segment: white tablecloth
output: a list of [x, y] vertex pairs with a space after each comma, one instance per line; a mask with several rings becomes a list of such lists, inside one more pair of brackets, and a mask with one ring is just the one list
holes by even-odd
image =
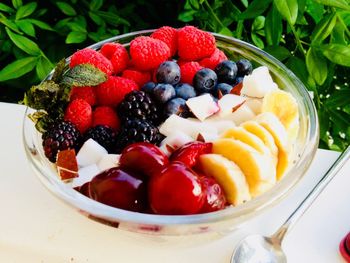
[[[0, 262], [90, 262], [137, 262], [216, 263], [228, 263], [236, 242], [248, 233], [258, 233], [267, 234], [272, 233], [305, 196], [315, 182], [328, 168], [339, 154], [331, 151], [319, 150], [310, 170], [291, 194], [281, 203], [246, 225], [240, 230], [210, 241], [206, 240], [196, 243], [181, 242], [177, 240], [168, 242], [152, 241], [91, 221], [63, 203], [48, 192], [35, 176], [26, 160], [22, 144], [22, 121], [25, 107], [12, 104], [0, 103], [1, 128], [0, 141]], [[350, 229], [350, 162], [345, 166], [286, 238], [283, 245], [289, 262], [326, 262], [343, 262], [338, 250], [339, 241]]]

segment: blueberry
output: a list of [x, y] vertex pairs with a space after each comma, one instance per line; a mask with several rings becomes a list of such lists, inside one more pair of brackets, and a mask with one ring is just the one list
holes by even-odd
[[249, 61], [245, 59], [241, 59], [236, 62], [236, 63], [238, 70], [237, 76], [243, 76], [248, 75], [252, 73], [253, 67], [250, 61]]
[[175, 90], [173, 86], [169, 84], [160, 83], [155, 86], [155, 87], [152, 94], [154, 99], [158, 102], [162, 104], [164, 104], [176, 96]]
[[208, 68], [204, 68], [197, 71], [197, 72], [194, 77], [193, 81], [195, 89], [200, 93], [209, 93], [213, 90], [217, 83], [217, 77], [216, 73], [212, 70]]
[[164, 62], [159, 66], [157, 70], [156, 77], [158, 83], [165, 83], [174, 85], [178, 83], [179, 83], [181, 77], [180, 72], [180, 68], [176, 62], [172, 61], [167, 61], [165, 62]]
[[185, 83], [180, 83], [175, 86], [176, 97], [182, 98], [182, 99], [186, 100], [188, 99], [196, 96], [196, 92], [193, 86], [190, 85]]
[[184, 99], [180, 98], [175, 98], [167, 102], [164, 109], [166, 117], [168, 117], [173, 114], [175, 114], [181, 117], [187, 118], [190, 114], [189, 109], [186, 104], [186, 102]]
[[213, 93], [213, 95], [218, 98], [220, 98], [222, 96], [230, 93], [233, 87], [231, 85], [224, 83], [220, 83], [214, 88]]
[[141, 89], [143, 91], [150, 94], [153, 93], [153, 89], [155, 88], [156, 84], [153, 82], [148, 82], [144, 84]]
[[223, 61], [216, 66], [215, 71], [218, 77], [218, 81], [221, 83], [234, 84], [236, 76], [237, 76], [238, 69], [236, 63], [232, 61], [228, 60], [224, 60], [226, 61]]

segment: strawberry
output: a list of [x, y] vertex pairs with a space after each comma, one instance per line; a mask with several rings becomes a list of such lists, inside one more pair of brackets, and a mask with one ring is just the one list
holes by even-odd
[[123, 71], [127, 66], [129, 62], [129, 56], [127, 51], [125, 47], [122, 45], [118, 43], [107, 43], [102, 46], [100, 51], [104, 56], [110, 60], [113, 66], [114, 74], [117, 74]]
[[89, 103], [92, 107], [93, 106], [96, 104], [96, 96], [94, 88], [89, 86], [84, 86], [86, 87], [72, 87], [72, 89], [70, 95], [70, 101], [72, 101], [76, 99], [82, 99]]
[[170, 56], [170, 50], [168, 46], [163, 41], [153, 38], [144, 36], [140, 36], [131, 41], [130, 46], [130, 54], [132, 59], [132, 63], [139, 69], [145, 71], [157, 68], [161, 63], [167, 60]]
[[82, 99], [77, 99], [72, 101], [68, 104], [68, 105], [65, 111], [64, 119], [65, 121], [69, 121], [74, 124], [81, 133], [84, 133], [87, 129], [91, 127], [92, 121], [92, 111], [91, 107], [88, 102]]
[[198, 60], [207, 57], [211, 56], [214, 51], [216, 47], [215, 40], [214, 36], [208, 32], [202, 31], [195, 27], [191, 26], [185, 26], [178, 31], [178, 54], [181, 59], [192, 61], [190, 60]]
[[224, 52], [216, 48], [215, 50], [210, 57], [204, 58], [201, 60], [199, 62], [200, 65], [206, 68], [210, 68], [210, 69], [214, 70], [217, 65], [221, 62], [225, 60], [227, 60], [227, 58]]
[[133, 80], [134, 81], [138, 84], [139, 87], [142, 87], [143, 85], [151, 80], [151, 75], [149, 72], [139, 71], [135, 69], [127, 69], [123, 71], [122, 76], [122, 77]]
[[107, 75], [111, 75], [113, 72], [113, 67], [111, 62], [105, 57], [100, 53], [90, 48], [85, 48], [74, 53], [71, 58], [69, 67], [70, 65], [71, 69], [73, 67], [80, 64], [90, 64], [101, 70], [103, 72], [107, 74]]
[[92, 126], [94, 127], [98, 125], [105, 125], [109, 127], [115, 131], [119, 130], [120, 125], [120, 121], [114, 109], [108, 106], [100, 106], [95, 108], [92, 114]]
[[198, 160], [199, 156], [203, 154], [207, 154], [212, 152], [212, 143], [208, 143], [195, 141], [196, 142], [191, 142], [184, 145], [176, 150], [171, 154], [170, 159], [171, 161], [175, 161], [183, 163], [189, 167], [191, 168], [195, 166]]
[[204, 67], [200, 66], [198, 62], [187, 62], [181, 65], [180, 64], [181, 80], [180, 82], [185, 83], [189, 83], [187, 84], [193, 85], [193, 79], [197, 71], [203, 68]]
[[168, 26], [164, 26], [158, 29], [153, 33], [151, 35], [152, 38], [158, 39], [162, 41], [167, 44], [170, 50], [170, 56], [174, 56], [176, 54], [177, 48], [177, 29]]
[[103, 83], [97, 86], [96, 89], [97, 101], [99, 105], [109, 106], [116, 107], [123, 99], [125, 95], [133, 90], [138, 90], [139, 88], [137, 84], [132, 80], [125, 78], [113, 76], [109, 76], [106, 82]]

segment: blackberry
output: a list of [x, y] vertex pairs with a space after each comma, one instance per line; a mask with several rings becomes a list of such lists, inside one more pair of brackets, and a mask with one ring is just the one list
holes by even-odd
[[84, 136], [85, 141], [91, 138], [97, 142], [102, 146], [110, 153], [115, 149], [112, 148], [114, 148], [116, 140], [116, 133], [109, 127], [105, 125], [98, 125], [89, 129], [88, 129]]
[[158, 128], [151, 123], [144, 120], [134, 119], [125, 122], [121, 128], [119, 133], [117, 137], [116, 146], [116, 152], [119, 153], [127, 146], [133, 143], [138, 142], [147, 142], [152, 143], [158, 145], [163, 138], [159, 132]]
[[74, 149], [78, 151], [81, 144], [81, 134], [77, 128], [71, 122], [65, 121], [60, 121], [55, 123], [45, 132], [42, 135], [43, 142], [42, 143], [44, 149], [45, 155], [53, 164], [56, 160], [56, 156], [59, 151], [69, 149]]
[[148, 94], [143, 91], [132, 91], [125, 96], [123, 101], [119, 105], [117, 111], [118, 115], [123, 122], [134, 119], [146, 120], [151, 122], [155, 125], [158, 125], [160, 121], [160, 117], [159, 115], [160, 111], [156, 104]]

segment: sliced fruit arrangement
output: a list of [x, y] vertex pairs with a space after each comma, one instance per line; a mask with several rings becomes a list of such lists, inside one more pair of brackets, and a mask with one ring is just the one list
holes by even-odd
[[137, 212], [171, 215], [183, 215], [213, 212], [231, 206], [241, 205], [271, 189], [274, 185], [288, 170], [295, 140], [299, 131], [299, 113], [297, 103], [293, 95], [278, 88], [265, 65], [254, 68], [249, 60], [242, 58], [232, 61], [216, 45], [214, 35], [189, 25], [179, 29], [166, 26], [158, 29], [149, 36], [139, 36], [132, 40], [128, 49], [119, 43], [105, 43], [98, 52], [87, 47], [73, 54], [68, 65], [63, 61], [58, 64], [52, 78], [31, 89], [26, 95], [24, 101], [27, 105], [38, 110], [30, 116], [42, 134], [44, 152], [49, 161], [56, 164], [59, 177], [87, 197], [110, 206]]

